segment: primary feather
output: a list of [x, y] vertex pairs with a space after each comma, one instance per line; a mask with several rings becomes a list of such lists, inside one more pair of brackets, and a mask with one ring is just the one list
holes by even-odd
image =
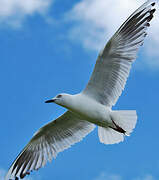
[[104, 105], [112, 107], [114, 105], [115, 105], [125, 86], [127, 78], [128, 78], [130, 70], [132, 63], [136, 58], [137, 53], [139, 48], [143, 43], [145, 37], [147, 28], [151, 25], [149, 23], [153, 17], [153, 13], [155, 12], [155, 9], [152, 9], [155, 4], [148, 1], [138, 9], [125, 21], [114, 35], [109, 41], [102, 52], [99, 55], [92, 75], [84, 92], [84, 93], [93, 98]]
[[50, 161], [57, 156], [58, 153], [68, 148], [75, 143], [79, 142], [80, 141], [95, 128], [95, 125], [86, 121], [79, 119], [70, 112], [68, 111], [65, 113], [54, 121], [53, 121], [49, 123], [43, 127], [37, 132], [19, 155], [11, 166], [10, 169], [7, 174], [5, 180], [7, 180], [13, 178], [23, 178], [33, 170], [37, 170], [43, 166], [45, 165], [48, 160]]

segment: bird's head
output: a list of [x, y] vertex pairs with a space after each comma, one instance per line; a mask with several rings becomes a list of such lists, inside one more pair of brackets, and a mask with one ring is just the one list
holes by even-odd
[[67, 107], [70, 102], [71, 102], [72, 96], [72, 95], [61, 93], [63, 94], [59, 94], [53, 98], [49, 100], [45, 101], [45, 103], [55, 103], [64, 107]]

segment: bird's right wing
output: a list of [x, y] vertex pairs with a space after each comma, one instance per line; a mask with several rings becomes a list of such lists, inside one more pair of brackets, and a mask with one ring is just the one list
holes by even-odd
[[37, 170], [45, 165], [48, 160], [51, 161], [53, 157], [54, 159], [58, 153], [68, 148], [75, 143], [79, 142], [80, 141], [95, 128], [95, 125], [86, 121], [82, 120], [77, 117], [72, 113], [68, 111], [55, 120], [49, 123], [40, 129], [39, 130], [33, 137], [23, 150], [16, 159], [11, 166], [6, 176], [5, 180], [15, 179], [16, 180], [19, 178], [23, 178], [33, 170]]
[[155, 3], [151, 1], [147, 1], [143, 5], [132, 14], [121, 26], [118, 30], [109, 41], [102, 52], [99, 54], [94, 70], [86, 88], [83, 92], [84, 93], [93, 98], [97, 101], [107, 106], [112, 107], [116, 102], [121, 94], [124, 87], [129, 74], [132, 62], [136, 59], [136, 56], [139, 48], [143, 43], [145, 37], [147, 33], [146, 34], [147, 29], [150, 25], [149, 23], [153, 17], [155, 10], [153, 7]]

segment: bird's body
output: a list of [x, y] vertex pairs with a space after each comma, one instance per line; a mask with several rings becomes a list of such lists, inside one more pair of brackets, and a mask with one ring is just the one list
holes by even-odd
[[62, 96], [67, 96], [68, 98], [67, 104], [65, 103], [64, 107], [66, 108], [70, 111], [74, 113], [75, 115], [81, 119], [88, 121], [97, 125], [101, 124], [100, 125], [100, 126], [107, 127], [112, 124], [111, 117], [110, 119], [111, 108], [104, 105], [89, 97], [85, 94], [84, 93], [80, 93], [75, 95], [70, 95], [66, 94]]
[[113, 144], [121, 142], [124, 140], [125, 135], [129, 135], [135, 127], [137, 119], [136, 110], [124, 110], [114, 111], [111, 107], [115, 105], [125, 86], [130, 70], [132, 64], [136, 58], [138, 49], [143, 43], [147, 29], [150, 25], [149, 23], [153, 17], [155, 10], [153, 7], [155, 3], [148, 0], [131, 15], [121, 26], [109, 41], [105, 47], [98, 56], [94, 70], [90, 79], [85, 89], [80, 93], [75, 95], [61, 94], [50, 100], [45, 102], [49, 103], [53, 102], [66, 108], [66, 112], [55, 120], [47, 124], [38, 130], [30, 141], [18, 156], [11, 166], [4, 180], [23, 178], [33, 170], [37, 170], [45, 165], [48, 160], [51, 160], [56, 157], [58, 153], [68, 148], [72, 145], [80, 141], [88, 134], [93, 131], [96, 124], [98, 127], [98, 134], [100, 142], [106, 144]]

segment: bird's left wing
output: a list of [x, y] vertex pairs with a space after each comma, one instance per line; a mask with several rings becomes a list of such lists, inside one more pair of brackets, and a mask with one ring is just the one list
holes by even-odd
[[75, 143], [79, 142], [80, 141], [95, 128], [95, 125], [86, 121], [82, 120], [78, 118], [72, 113], [68, 111], [55, 120], [49, 123], [40, 129], [39, 130], [33, 137], [23, 150], [18, 156], [11, 166], [6, 176], [5, 180], [8, 180], [13, 179], [18, 180], [18, 178], [23, 178], [33, 170], [37, 170], [45, 165], [48, 160], [51, 161], [53, 157], [54, 159], [58, 153], [68, 148]]
[[150, 26], [149, 22], [150, 22], [153, 17], [155, 10], [153, 7], [155, 3], [151, 1], [147, 1], [138, 9], [125, 21], [114, 35], [109, 41], [102, 52], [99, 55], [92, 75], [85, 90], [82, 92], [93, 98], [99, 102], [110, 107], [114, 105], [118, 99], [121, 94], [126, 82], [127, 78], [129, 74], [132, 62], [136, 59], [136, 55], [139, 47], [143, 44], [143, 41], [146, 35], [146, 31], [148, 26]]

